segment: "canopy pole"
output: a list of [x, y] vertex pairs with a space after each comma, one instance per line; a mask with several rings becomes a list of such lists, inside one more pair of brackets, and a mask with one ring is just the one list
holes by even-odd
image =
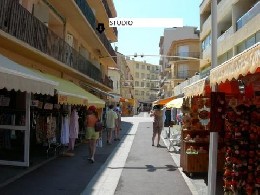
[[[209, 155], [209, 159], [208, 178], [208, 195], [216, 195], [216, 186], [217, 166], [217, 158], [218, 138], [218, 132], [210, 132], [210, 140]], [[211, 0], [211, 41], [212, 39], [211, 46], [211, 69], [216, 67], [217, 65], [217, 0]], [[214, 91], [212, 92], [217, 91], [215, 87], [211, 90]]]

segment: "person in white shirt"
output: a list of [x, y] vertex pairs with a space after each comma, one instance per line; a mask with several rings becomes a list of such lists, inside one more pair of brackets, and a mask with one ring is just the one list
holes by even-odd
[[106, 114], [106, 126], [108, 133], [107, 142], [110, 146], [112, 139], [113, 131], [115, 130], [116, 124], [116, 119], [118, 119], [118, 117], [117, 113], [113, 110], [114, 106], [112, 104], [111, 106], [110, 104], [109, 109]]

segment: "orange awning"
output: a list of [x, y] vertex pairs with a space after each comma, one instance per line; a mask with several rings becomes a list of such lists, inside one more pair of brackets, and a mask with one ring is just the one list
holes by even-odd
[[163, 99], [158, 100], [153, 102], [154, 105], [164, 105], [171, 101], [175, 99], [175, 97], [173, 96], [171, 97], [170, 97]]

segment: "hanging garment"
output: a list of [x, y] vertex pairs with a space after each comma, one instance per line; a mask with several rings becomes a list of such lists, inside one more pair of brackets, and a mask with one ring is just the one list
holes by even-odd
[[69, 133], [69, 137], [72, 138], [78, 138], [79, 128], [79, 121], [78, 123], [79, 116], [77, 111], [75, 110], [77, 109], [74, 109], [71, 114], [70, 118]]
[[62, 116], [62, 120], [61, 133], [61, 144], [68, 144], [69, 142], [69, 120], [68, 116], [64, 116], [63, 118]]

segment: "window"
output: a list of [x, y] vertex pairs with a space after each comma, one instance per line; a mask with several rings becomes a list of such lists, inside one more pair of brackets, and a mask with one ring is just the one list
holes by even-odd
[[144, 91], [141, 91], [141, 95], [144, 96], [145, 92], [144, 94]]
[[137, 78], [139, 78], [139, 73], [137, 71], [135, 74], [136, 79]]
[[135, 90], [135, 95], [139, 95], [139, 94], [138, 90]]
[[146, 96], [149, 96], [151, 94], [148, 92], [146, 92]]
[[139, 65], [140, 64], [136, 63], [136, 69], [139, 69]]
[[245, 42], [243, 42], [237, 45], [237, 54], [238, 54], [245, 50], [246, 46], [245, 47]]
[[147, 70], [150, 70], [150, 66], [147, 66]]
[[141, 78], [144, 79], [145, 78], [145, 74], [143, 73], [141, 73]]
[[145, 70], [145, 65], [142, 65], [142, 69]]
[[152, 74], [152, 80], [156, 79], [155, 78], [154, 74], [153, 76]]
[[254, 35], [250, 37], [249, 37], [246, 42], [246, 48], [248, 48], [254, 45], [255, 43], [255, 35]]
[[150, 83], [148, 81], [146, 84], [146, 87], [150, 87]]
[[150, 74], [147, 74], [147, 79], [150, 79]]
[[144, 82], [141, 82], [141, 87], [144, 87]]
[[138, 87], [139, 87], [139, 82], [137, 81], [135, 81], [135, 86]]

